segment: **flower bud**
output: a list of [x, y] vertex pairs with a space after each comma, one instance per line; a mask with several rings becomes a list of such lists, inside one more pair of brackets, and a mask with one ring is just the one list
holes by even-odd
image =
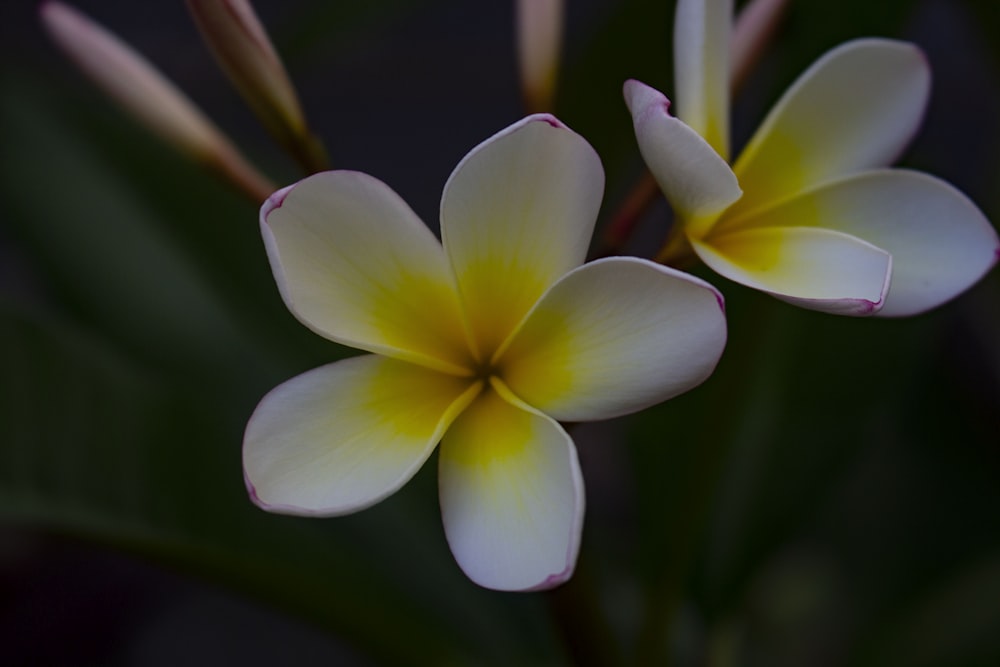
[[310, 132], [295, 90], [280, 59], [249, 2], [245, 0], [188, 0], [187, 5], [205, 41], [223, 70], [272, 136], [310, 172], [320, 171], [327, 168], [326, 156], [321, 144]]
[[553, 111], [557, 75], [561, 48], [564, 11], [563, 0], [517, 0], [517, 44], [522, 90], [528, 112], [546, 112]]
[[42, 4], [40, 10], [42, 22], [52, 38], [94, 83], [151, 131], [181, 151], [216, 170], [256, 200], [263, 201], [275, 188], [254, 169], [224, 135], [191, 101], [144, 58], [114, 35], [78, 11], [59, 2], [51, 1]]
[[733, 90], [738, 89], [753, 66], [759, 59], [777, 27], [788, 4], [788, 0], [751, 0], [740, 12], [736, 19], [732, 33], [730, 85]]

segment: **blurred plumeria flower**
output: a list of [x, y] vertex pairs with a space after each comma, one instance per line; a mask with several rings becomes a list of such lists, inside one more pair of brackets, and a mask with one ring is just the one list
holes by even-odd
[[461, 161], [446, 184], [441, 205], [442, 243], [389, 187], [369, 175], [348, 171], [322, 172], [273, 194], [260, 211], [262, 232], [279, 289], [290, 310], [309, 328], [330, 340], [371, 352], [309, 371], [277, 387], [262, 400], [248, 423], [244, 444], [245, 476], [254, 501], [269, 511], [316, 516], [344, 515], [377, 503], [405, 484], [441, 441], [439, 461], [440, 501], [447, 540], [462, 570], [479, 585], [502, 590], [545, 589], [571, 577], [579, 545], [584, 504], [581, 475], [573, 442], [558, 422], [605, 419], [643, 409], [699, 385], [713, 371], [727, 338], [721, 296], [709, 284], [664, 266], [637, 258], [610, 258], [582, 265], [600, 204], [605, 176], [591, 145], [550, 115], [535, 115], [518, 122], [479, 145]]
[[709, 267], [725, 277], [803, 307], [840, 314], [902, 316], [924, 312], [960, 294], [983, 276], [998, 259], [997, 233], [973, 203], [949, 184], [920, 172], [885, 168], [899, 155], [919, 127], [929, 95], [930, 73], [922, 53], [911, 44], [883, 39], [858, 39], [826, 53], [794, 83], [772, 110], [731, 169], [728, 163], [729, 55], [732, 0], [679, 0], [675, 25], [675, 55], [679, 118], [668, 115], [669, 102], [661, 93], [634, 79], [623, 87], [643, 157], [675, 211], [686, 242]]
[[321, 143], [309, 129], [296, 92], [278, 55], [250, 3], [246, 0], [187, 0], [187, 5], [206, 42], [222, 68], [272, 136], [310, 172], [326, 169], [326, 155]]
[[78, 11], [57, 1], [41, 3], [40, 14], [43, 24], [53, 39], [94, 83], [151, 131], [182, 152], [213, 169], [257, 201], [263, 201], [275, 187], [251, 165], [221, 131], [180, 91], [144, 58], [111, 33]]

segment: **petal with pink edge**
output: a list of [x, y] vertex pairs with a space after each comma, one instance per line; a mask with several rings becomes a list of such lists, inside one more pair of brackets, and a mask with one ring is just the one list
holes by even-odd
[[487, 359], [518, 323], [543, 292], [563, 274], [584, 262], [603, 194], [604, 172], [595, 150], [581, 137], [548, 114], [530, 116], [498, 133], [471, 151], [457, 166], [446, 185], [440, 206], [443, 244], [455, 273], [468, 319], [482, 359]]
[[947, 183], [930, 175], [902, 169], [885, 169], [859, 174], [803, 194], [744, 222], [740, 226], [767, 225], [801, 225], [832, 229], [863, 239], [890, 253], [892, 257], [891, 284], [879, 316], [908, 316], [931, 309], [957, 296], [979, 280], [997, 262], [998, 244], [997, 233], [983, 214], [966, 196]]
[[723, 159], [729, 159], [729, 64], [733, 9], [733, 0], [679, 0], [675, 14], [674, 39], [675, 85], [678, 117], [706, 140]]
[[762, 291], [799, 306], [834, 314], [855, 315], [869, 315], [882, 307], [889, 284], [892, 262], [891, 256], [886, 251], [850, 235], [826, 229], [795, 227], [766, 227], [731, 233], [692, 244], [699, 257], [713, 270], [731, 280]]
[[442, 441], [439, 463], [440, 502], [447, 540], [458, 563], [467, 576], [481, 586], [499, 590], [537, 590], [551, 588], [569, 579], [574, 569], [580, 542], [584, 504], [583, 484], [574, 444], [558, 423], [518, 401], [495, 377], [491, 389], [482, 392], [454, 423]]
[[701, 236], [711, 227], [717, 216], [741, 197], [741, 189], [733, 172], [723, 158], [695, 131], [668, 113], [670, 103], [662, 93], [636, 80], [629, 80], [624, 85], [624, 96], [631, 114], [640, 151], [647, 165], [675, 212], [683, 218], [687, 233], [697, 238]]
[[826, 53], [792, 85], [772, 110], [736, 162], [734, 170], [746, 194], [726, 217], [739, 216], [835, 179], [860, 171], [888, 165], [896, 159], [918, 129], [929, 97], [930, 71], [922, 52], [912, 44], [884, 39], [861, 39], [846, 43]]
[[388, 186], [369, 175], [348, 171], [318, 173], [272, 195], [262, 207], [260, 218], [263, 236], [278, 286], [289, 309], [308, 327], [335, 342], [457, 373], [468, 365], [469, 347], [459, 312], [457, 294], [440, 243], [414, 213]]
[[590, 263], [565, 276], [544, 295], [502, 354], [499, 373], [514, 393], [529, 404], [558, 420], [579, 421], [609, 418], [640, 410], [693, 388], [705, 380], [713, 371], [726, 343], [726, 324], [721, 295], [705, 281], [646, 260], [631, 258], [609, 258]]
[[411, 364], [373, 355], [362, 355], [311, 370], [278, 386], [263, 398], [248, 423], [244, 439], [243, 458], [246, 481], [256, 504], [269, 511], [300, 515], [333, 516], [357, 511], [384, 499], [410, 479], [431, 453], [447, 427], [479, 389], [480, 384]]

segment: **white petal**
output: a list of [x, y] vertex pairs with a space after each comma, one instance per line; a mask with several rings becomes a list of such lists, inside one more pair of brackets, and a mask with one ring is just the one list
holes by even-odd
[[260, 210], [261, 228], [278, 286], [290, 310], [309, 328], [336, 342], [456, 373], [468, 365], [469, 347], [460, 316], [457, 295], [440, 243], [404, 202], [380, 180], [358, 172], [338, 171], [318, 173], [272, 195]]
[[610, 258], [592, 262], [567, 275], [542, 298], [501, 356], [499, 374], [519, 398], [556, 419], [570, 421], [605, 419], [639, 410], [696, 387], [712, 373], [726, 343], [726, 325], [721, 295], [707, 283], [681, 272], [645, 260], [633, 258]]
[[624, 97], [632, 116], [639, 148], [646, 163], [674, 210], [684, 219], [687, 231], [697, 239], [710, 228], [716, 217], [742, 196], [736, 177], [724, 159], [695, 131], [668, 113], [670, 103], [662, 93], [636, 80], [628, 80], [624, 86]]
[[923, 54], [912, 44], [882, 39], [862, 39], [849, 42], [826, 53], [795, 82], [772, 110], [737, 161], [734, 170], [746, 194], [728, 215], [738, 216], [840, 177], [891, 163], [905, 147], [918, 128], [923, 116], [930, 90], [930, 72]]
[[678, 0], [674, 28], [674, 69], [678, 117], [705, 139], [723, 159], [729, 160], [729, 59], [733, 11], [733, 0]]
[[964, 291], [980, 279], [997, 262], [998, 240], [996, 232], [982, 213], [966, 196], [944, 181], [922, 173], [896, 168], [863, 173], [805, 193], [761, 214], [758, 218], [744, 221], [741, 226], [766, 225], [802, 225], [832, 229], [860, 238], [892, 254], [891, 284], [879, 316], [902, 316], [916, 314], [938, 306]]
[[781, 299], [806, 308], [843, 315], [869, 315], [881, 308], [888, 288], [892, 262], [889, 253], [858, 238], [833, 230], [801, 227], [766, 227], [732, 233], [703, 242], [696, 242], [692, 244], [700, 258], [712, 269], [731, 280], [769, 293]]
[[499, 590], [536, 590], [554, 587], [572, 576], [579, 547], [584, 507], [583, 483], [573, 442], [555, 421], [522, 404], [495, 380], [493, 390], [484, 391], [452, 425], [442, 443], [439, 464], [440, 498], [445, 531], [451, 549], [462, 570], [478, 585]]
[[604, 187], [604, 172], [594, 148], [552, 116], [542, 114], [526, 118], [495, 135], [471, 151], [454, 170], [444, 190], [441, 208], [442, 235], [482, 359], [488, 358], [540, 296], [560, 276], [583, 262], [599, 209]]
[[245, 433], [243, 454], [246, 482], [255, 502], [265, 509], [282, 513], [327, 516], [354, 512], [378, 502], [401, 487], [425, 461], [452, 420], [479, 390], [471, 381], [403, 362], [366, 354], [315, 369], [283, 383], [262, 399], [250, 420]]

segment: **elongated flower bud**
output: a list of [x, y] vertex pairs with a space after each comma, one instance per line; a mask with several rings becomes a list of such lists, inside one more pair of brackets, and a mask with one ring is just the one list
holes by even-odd
[[787, 6], [789, 0], [752, 0], [740, 12], [736, 19], [733, 30], [730, 57], [731, 61], [730, 80], [731, 89], [738, 90], [746, 76], [760, 57], [776, 29]]
[[517, 0], [517, 47], [523, 96], [528, 112], [544, 112], [553, 110], [556, 84], [562, 40], [564, 13], [563, 0]]
[[307, 170], [313, 172], [327, 168], [325, 153], [318, 139], [311, 134], [294, 88], [283, 65], [253, 9], [247, 0], [188, 0], [187, 5], [203, 37], [223, 70], [270, 133]]
[[95, 84], [119, 104], [131, 115], [168, 143], [197, 160], [210, 166], [256, 200], [263, 201], [275, 188], [251, 166], [227, 138], [191, 101], [144, 58], [114, 35], [78, 11], [59, 2], [45, 2], [40, 8], [41, 20], [52, 38]]

